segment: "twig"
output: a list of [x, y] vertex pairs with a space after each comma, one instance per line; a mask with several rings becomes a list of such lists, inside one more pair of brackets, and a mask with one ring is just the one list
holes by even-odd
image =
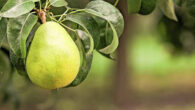
[[64, 15], [67, 15], [67, 11], [68, 12], [70, 8], [67, 7], [67, 9], [60, 17], [58, 21], [61, 21]]
[[43, 24], [46, 23], [46, 12], [42, 10], [40, 10], [36, 8], [34, 8], [34, 9], [37, 14], [39, 18]]
[[77, 31], [67, 26], [62, 23], [60, 23], [62, 26], [74, 32], [75, 32]]
[[39, 0], [39, 10], [43, 9], [42, 8], [42, 5], [41, 0]]
[[118, 6], [119, 0], [116, 0], [114, 5], [116, 8], [117, 4]]

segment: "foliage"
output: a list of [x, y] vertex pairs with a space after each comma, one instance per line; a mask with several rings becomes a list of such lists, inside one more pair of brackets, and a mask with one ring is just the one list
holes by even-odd
[[192, 53], [195, 49], [194, 50], [195, 29], [194, 31], [195, 25], [195, 1], [193, 0], [128, 0], [129, 13], [136, 14], [134, 13], [139, 13], [143, 15], [147, 15], [154, 11], [154, 7], [159, 8], [163, 14], [163, 15], [160, 19], [158, 26], [159, 32], [162, 37], [162, 39], [166, 42], [167, 42], [174, 46], [173, 53], [177, 52], [181, 52], [186, 51], [184, 52]]
[[44, 23], [44, 21], [54, 21], [58, 23], [68, 30], [75, 42], [80, 52], [80, 56], [82, 60], [79, 73], [75, 80], [68, 87], [74, 86], [78, 85], [85, 80], [91, 67], [92, 60], [93, 56], [93, 51], [96, 50], [102, 54], [107, 56], [111, 58], [110, 54], [113, 54], [117, 48], [119, 43], [119, 38], [123, 31], [124, 27], [124, 20], [122, 15], [118, 9], [114, 6], [109, 3], [102, 0], [95, 0], [88, 3], [84, 9], [80, 9], [74, 8], [69, 7], [68, 2], [64, 0], [5, 0], [1, 2], [0, 19], [0, 45], [3, 41], [3, 46], [7, 45], [8, 48], [10, 61], [17, 71], [20, 74], [28, 78], [26, 71], [26, 59], [28, 55], [29, 48], [33, 39], [34, 34], [41, 23]]
[[141, 14], [146, 15], [151, 13], [151, 11], [152, 13], [156, 6], [156, 0], [142, 0], [141, 2], [141, 6], [139, 12]]
[[174, 9], [175, 5], [174, 0], [128, 0], [128, 9], [129, 13], [138, 13], [143, 15], [147, 15], [153, 12], [156, 7], [159, 8], [160, 8], [160, 9], [163, 13], [163, 14], [169, 18], [174, 20], [177, 21], [177, 19], [175, 15], [175, 9], [174, 11], [175, 7]]
[[[195, 29], [194, 31], [195, 25], [195, 18], [189, 9], [193, 8], [189, 6], [188, 7], [188, 2], [191, 0], [187, 0], [175, 6], [175, 11], [177, 18], [177, 22], [169, 19], [166, 17], [162, 17], [160, 20], [158, 27], [159, 27], [159, 31], [162, 36], [162, 39], [166, 42], [170, 43], [173, 47], [173, 53], [183, 52], [192, 53], [195, 51], [195, 45], [194, 47], [195, 40], [194, 42], [195, 36]], [[190, 4], [193, 5], [193, 4], [194, 3]], [[173, 18], [175, 18], [174, 16]]]
[[[28, 79], [28, 76], [26, 72], [26, 59], [28, 55], [28, 51], [34, 36], [34, 34], [39, 26], [46, 21], [54, 21], [58, 23], [66, 29], [69, 33], [76, 44], [80, 52], [81, 62], [80, 70], [77, 76], [71, 84], [66, 87], [71, 87], [76, 86], [82, 83], [86, 78], [90, 70], [92, 62], [93, 56], [93, 51], [95, 50], [101, 54], [111, 59], [114, 59], [112, 55], [116, 51], [119, 44], [119, 39], [123, 32], [125, 23], [123, 16], [119, 10], [113, 5], [105, 1], [101, 0], [92, 0], [82, 9], [70, 7], [69, 2], [72, 0], [5, 0], [1, 0], [0, 9], [0, 60], [5, 63], [0, 63], [0, 72], [11, 75], [16, 68], [18, 73], [24, 76]], [[128, 10], [130, 14], [137, 14], [146, 15], [151, 14], [158, 7], [161, 11], [163, 15], [158, 27], [162, 29], [161, 33], [169, 37], [170, 38], [165, 39], [176, 45], [183, 49], [183, 45], [179, 37], [176, 37], [184, 34], [186, 31], [195, 36], [195, 19], [195, 4], [194, 0], [177, 0], [177, 2], [173, 0], [128, 0]], [[5, 71], [8, 67], [10, 71]], [[116, 6], [119, 0], [116, 0]], [[3, 80], [3, 76], [0, 80]], [[179, 32], [175, 31], [179, 30]]]

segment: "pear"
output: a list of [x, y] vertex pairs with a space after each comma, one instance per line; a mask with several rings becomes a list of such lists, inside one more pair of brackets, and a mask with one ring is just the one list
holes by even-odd
[[32, 82], [37, 85], [43, 88], [48, 89], [55, 89], [67, 86], [68, 85], [75, 79], [79, 71], [80, 65], [80, 56], [79, 51], [76, 45], [70, 36], [67, 32], [62, 26], [55, 22], [50, 21], [52, 22], [47, 22], [41, 25], [37, 30], [34, 37], [30, 47], [26, 61], [26, 69], [29, 77]]

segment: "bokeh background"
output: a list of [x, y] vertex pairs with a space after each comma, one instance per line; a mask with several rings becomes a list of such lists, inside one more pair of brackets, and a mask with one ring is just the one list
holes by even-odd
[[[23, 77], [16, 73], [14, 73], [13, 80], [6, 84], [9, 86], [6, 91], [6, 97], [0, 93], [1, 102], [0, 105], [0, 110], [11, 110], [16, 108], [20, 110], [195, 110], [195, 69], [194, 36], [185, 30], [182, 35], [177, 34], [182, 31], [182, 30], [169, 25], [172, 29], [172, 34], [167, 35], [165, 30], [166, 24], [172, 24], [179, 25], [179, 24], [164, 17], [158, 9], [157, 9], [151, 14], [147, 16], [137, 15], [129, 15], [126, 10], [126, 4], [121, 0], [118, 7], [122, 12], [125, 18], [125, 30], [120, 40], [120, 45], [117, 54], [117, 60], [111, 60], [99, 54], [98, 52], [94, 51], [94, 57], [92, 67], [88, 77], [81, 85], [73, 88], [67, 88], [51, 91], [42, 89], [34, 85]], [[67, 0], [72, 7], [83, 8], [90, 0], [71, 0]], [[194, 24], [195, 20], [190, 20], [189, 24], [195, 26]], [[114, 0], [106, 0], [111, 3], [114, 3]], [[10, 99], [6, 100], [8, 96]], [[164, 23], [161, 21], [167, 21]]]

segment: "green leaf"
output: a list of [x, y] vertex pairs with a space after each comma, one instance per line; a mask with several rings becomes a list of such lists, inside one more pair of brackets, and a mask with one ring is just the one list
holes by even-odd
[[3, 40], [6, 36], [7, 23], [7, 19], [6, 18], [2, 18], [0, 21], [0, 48]]
[[95, 0], [93, 1], [92, 1], [89, 3], [88, 4], [86, 7], [86, 9], [90, 9], [98, 13], [99, 13], [99, 18], [101, 15], [101, 18], [105, 19], [111, 23], [111, 25], [112, 23], [114, 27], [117, 32], [118, 36], [120, 37], [123, 32], [124, 28], [124, 19], [122, 15], [118, 9], [109, 3], [102, 0]]
[[5, 4], [7, 1], [8, 0], [1, 0], [0, 7], [0, 11], [1, 9]]
[[55, 7], [60, 7], [67, 6], [69, 4], [64, 0], [50, 0], [50, 5], [54, 6]]
[[[73, 14], [67, 15], [66, 20], [68, 20], [78, 24], [79, 25], [83, 28], [85, 28], [83, 29], [87, 32], [89, 32], [87, 33], [91, 35], [89, 36], [91, 41], [90, 40], [91, 49], [95, 49], [93, 48], [96, 47], [97, 47], [98, 44], [100, 39], [99, 35], [100, 31], [99, 33], [99, 29], [98, 25], [94, 19], [85, 13], [77, 13]], [[93, 44], [94, 46], [92, 46]], [[93, 50], [89, 50], [91, 51]]]
[[88, 35], [85, 31], [79, 30], [77, 30], [77, 34], [81, 40], [82, 43], [84, 47], [86, 54], [90, 49], [90, 44], [89, 33]]
[[16, 54], [15, 55], [19, 57], [24, 58], [26, 57], [26, 41], [29, 34], [36, 23], [38, 18], [34, 15], [30, 13], [26, 14], [22, 16], [12, 19], [9, 20], [8, 25], [7, 32], [8, 42], [12, 51]]
[[82, 60], [81, 61], [81, 65], [80, 70], [76, 78], [75, 79], [68, 87], [74, 87], [82, 83], [86, 78], [90, 70], [92, 62], [93, 56], [93, 51], [92, 53], [88, 53], [86, 52], [88, 49], [89, 44], [88, 46], [89, 42], [90, 44], [89, 37], [88, 38], [86, 33], [87, 32], [85, 32], [81, 30], [77, 30], [77, 36], [80, 37], [76, 40], [75, 44], [76, 42], [78, 49], [79, 47], [80, 55]]
[[[141, 7], [139, 13], [139, 14], [146, 15], [147, 15], [153, 12], [156, 6], [156, 1], [158, 0], [142, 0], [141, 3]], [[165, 0], [160, 0], [163, 1]]]
[[111, 44], [104, 48], [99, 50], [99, 51], [103, 53], [108, 54], [114, 53], [114, 52], [118, 46], [119, 44], [117, 33], [114, 27], [111, 23], [109, 23], [113, 32], [113, 39], [111, 43]]
[[[26, 58], [21, 58], [17, 56], [11, 51], [10, 52], [10, 58], [11, 62], [16, 69], [19, 74], [23, 76], [26, 76], [28, 79], [28, 77], [25, 66]], [[31, 43], [33, 38], [36, 31], [40, 25], [38, 22], [33, 28], [30, 33], [27, 40], [26, 45], [28, 49], [30, 47], [30, 43]]]
[[73, 22], [79, 25], [83, 28], [85, 28], [83, 29], [87, 32], [88, 36], [86, 37], [89, 37], [90, 41], [90, 48], [88, 52], [89, 53], [91, 53], [94, 49], [94, 41], [92, 36], [88, 29], [88, 25], [89, 26], [91, 25], [87, 24], [91, 22], [84, 22], [81, 20], [88, 20], [86, 19], [81, 19], [81, 16], [77, 17], [76, 18], [77, 14], [76, 16], [72, 15], [74, 16], [70, 15], [72, 16], [67, 16], [66, 20], [72, 21]]
[[0, 12], [0, 17], [4, 17], [11, 18], [17, 17], [27, 13], [31, 11], [35, 6], [34, 2], [31, 0], [8, 0], [8, 1], [4, 6]]
[[30, 43], [31, 44], [35, 34], [37, 30], [40, 26], [41, 25], [38, 21], [32, 29], [30, 33], [26, 42], [27, 52], [27, 56], [29, 51], [30, 47]]
[[25, 67], [25, 59], [23, 58], [17, 57], [11, 50], [10, 53], [10, 58], [11, 62], [14, 66], [19, 74], [25, 76], [27, 76], [27, 73]]
[[138, 13], [141, 7], [141, 0], [128, 0], [128, 12], [133, 14], [134, 13]]
[[110, 25], [113, 32], [113, 36], [111, 37], [113, 37], [112, 41], [109, 45], [104, 48], [100, 49], [99, 51], [105, 54], [110, 54], [114, 52], [117, 48], [119, 43], [117, 32], [115, 28], [111, 22], [109, 21], [100, 13], [90, 9], [85, 9], [85, 13], [86, 12], [93, 15], [101, 18], [107, 20], [108, 24]]
[[85, 56], [84, 59], [83, 64], [82, 62], [82, 67], [81, 67], [79, 72], [76, 78], [75, 79], [68, 87], [74, 87], [80, 84], [86, 79], [91, 67], [93, 56], [93, 54], [89, 54]]
[[[101, 29], [103, 25], [104, 26], [103, 28], [105, 29], [103, 34], [100, 39], [101, 39], [100, 43], [98, 45], [98, 51], [104, 54], [110, 54], [114, 52], [117, 48], [119, 43], [118, 38], [119, 37], [120, 37], [124, 29], [124, 19], [122, 15], [119, 10], [112, 5], [104, 1], [100, 0], [93, 0], [95, 1], [91, 1], [86, 7], [85, 12], [92, 15], [93, 16], [95, 16], [95, 18], [98, 23], [101, 27]], [[99, 49], [99, 47], [103, 47], [101, 48]], [[102, 22], [105, 21], [107, 22]], [[97, 18], [98, 16], [98, 20]], [[102, 34], [102, 32], [100, 33]]]
[[165, 16], [169, 18], [170, 19], [177, 21], [177, 19], [174, 8], [174, 1], [172, 0], [158, 0], [158, 5], [161, 10]]
[[188, 11], [191, 15], [195, 17], [195, 0], [186, 0], [186, 7]]

